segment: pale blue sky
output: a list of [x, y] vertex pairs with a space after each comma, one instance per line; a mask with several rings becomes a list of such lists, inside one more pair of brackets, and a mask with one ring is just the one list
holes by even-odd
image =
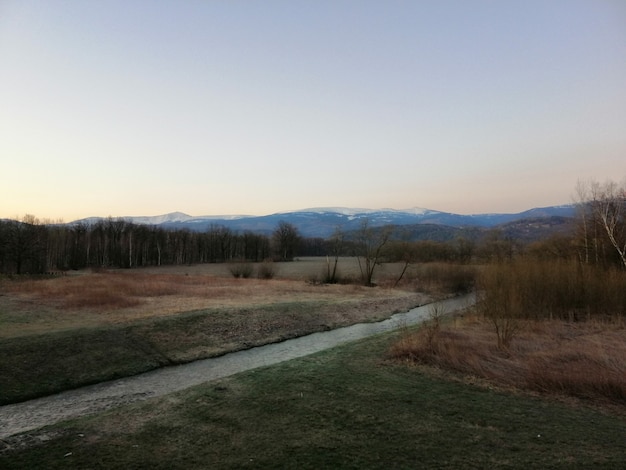
[[626, 174], [626, 0], [417, 1], [380, 0], [178, 1], [0, 0], [0, 218], [33, 214], [41, 218], [72, 220], [87, 216], [155, 215], [178, 210], [194, 215], [263, 214], [320, 206], [337, 206], [402, 209], [416, 207], [462, 213], [509, 212], [571, 202], [577, 179], [622, 179]]

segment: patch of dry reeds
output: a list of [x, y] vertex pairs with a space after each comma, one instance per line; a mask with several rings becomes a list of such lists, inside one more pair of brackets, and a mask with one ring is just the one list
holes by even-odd
[[563, 319], [572, 321], [621, 316], [626, 315], [626, 271], [617, 269], [604, 269], [589, 265], [583, 265], [575, 261], [540, 261], [523, 259], [516, 262], [490, 265], [483, 269], [478, 279], [478, 288], [483, 294], [483, 302], [488, 310], [501, 310], [508, 306], [513, 310], [512, 315], [530, 319]]
[[[116, 322], [207, 308], [244, 307], [290, 302], [305, 302], [316, 301], [342, 304], [346, 301], [379, 300], [389, 298], [406, 299], [407, 309], [424, 301], [417, 293], [405, 291], [373, 290], [356, 285], [333, 285], [317, 286], [300, 280], [280, 279], [237, 279], [228, 275], [226, 268], [221, 275], [205, 274], [200, 269], [185, 271], [168, 272], [168, 270], [115, 270], [74, 274], [63, 277], [36, 280], [24, 279], [0, 281], [0, 292], [6, 294], [3, 298], [5, 302], [13, 302], [22, 312], [19, 317], [11, 320], [11, 331], [15, 332], [36, 317], [38, 323], [29, 327], [43, 328], [43, 324], [55, 325], [62, 320], [74, 325], [79, 317], [89, 323], [88, 318], [99, 324], [103, 322]], [[41, 312], [51, 308], [49, 315]]]
[[423, 292], [427, 292], [435, 294], [460, 294], [469, 292], [473, 290], [475, 285], [477, 273], [477, 267], [450, 263], [433, 262], [414, 265], [410, 266], [403, 275], [401, 282], [398, 282], [398, 274], [394, 272], [384, 277], [379, 274], [377, 278], [377, 284], [382, 286], [389, 287], [397, 285], [404, 288], [411, 288]]
[[568, 261], [540, 261], [529, 259], [523, 259], [513, 262], [488, 265], [481, 271], [477, 284], [479, 295], [477, 310], [490, 321], [496, 333], [498, 348], [507, 350], [526, 322], [536, 320], [552, 320], [557, 319], [577, 322], [594, 320], [603, 321], [622, 322], [626, 311], [626, 272], [622, 270], [601, 268]]
[[621, 324], [596, 322], [573, 323], [562, 321], [530, 321], [518, 335], [509, 349], [505, 350], [497, 348], [494, 331], [487, 321], [462, 322], [460, 327], [448, 327], [440, 329], [434, 341], [428, 334], [428, 328], [404, 333], [391, 347], [390, 354], [393, 358], [433, 366], [467, 376], [480, 378], [505, 387], [513, 387], [548, 394], [562, 395], [626, 405], [626, 330]]

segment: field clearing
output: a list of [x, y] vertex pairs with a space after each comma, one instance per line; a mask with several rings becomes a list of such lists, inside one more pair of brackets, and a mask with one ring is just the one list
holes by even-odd
[[[326, 259], [306, 258], [299, 261], [272, 264], [277, 276], [273, 279], [234, 279], [229, 270], [230, 264], [208, 264], [189, 266], [170, 266], [132, 270], [77, 271], [66, 276], [34, 280], [0, 281], [0, 339], [90, 327], [105, 327], [199, 310], [243, 309], [280, 303], [319, 302], [328, 305], [335, 304], [339, 310], [356, 302], [399, 301], [391, 313], [423, 303], [427, 297], [416, 295], [416, 288], [402, 289], [374, 289], [354, 284], [319, 284], [312, 281], [320, 277], [326, 265]], [[343, 258], [338, 266], [345, 277], [358, 278], [358, 266], [354, 258]], [[389, 283], [398, 276], [401, 266], [397, 264], [381, 266], [379, 280]], [[366, 311], [355, 320], [368, 320], [369, 315]], [[374, 313], [372, 320], [384, 318], [389, 315]]]
[[[4, 439], [0, 448], [0, 462], [7, 468], [65, 468], [69, 465], [82, 468], [238, 468], [245, 467], [316, 468], [327, 467], [394, 468], [564, 468], [622, 468], [626, 453], [624, 443], [626, 338], [623, 323], [551, 321], [526, 322], [507, 350], [498, 349], [494, 330], [481, 314], [470, 311], [461, 316], [445, 317], [437, 328], [429, 324], [335, 348], [326, 352], [212, 382], [174, 394]], [[391, 288], [402, 265], [382, 265], [373, 288], [352, 284], [325, 285], [318, 282], [326, 260], [314, 259], [275, 264], [275, 279], [233, 279], [227, 264], [76, 273], [71, 276], [40, 280], [3, 281], [0, 299], [2, 327], [13, 324], [12, 336], [0, 338], [0, 383], [7, 384], [0, 395], [1, 404], [123, 376], [359, 322], [377, 320], [454, 292], [440, 279], [456, 276], [464, 267], [431, 264], [412, 268], [399, 288]], [[344, 260], [342, 275], [356, 267], [354, 259]], [[23, 314], [5, 307], [12, 304], [21, 308]], [[22, 333], [21, 326], [38, 334]]]

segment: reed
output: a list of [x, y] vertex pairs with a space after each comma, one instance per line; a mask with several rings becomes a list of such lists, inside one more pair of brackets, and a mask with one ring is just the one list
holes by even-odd
[[626, 271], [615, 269], [604, 269], [579, 263], [574, 261], [540, 261], [524, 259], [515, 262], [490, 265], [483, 269], [478, 279], [478, 289], [482, 294], [482, 307], [486, 313], [495, 312], [508, 316], [529, 319], [563, 319], [573, 321], [588, 320], [592, 318], [622, 318], [626, 312]]
[[463, 377], [479, 378], [506, 387], [512, 387], [550, 395], [561, 395], [616, 404], [626, 405], [626, 329], [620, 324], [596, 321], [573, 323], [561, 320], [544, 321], [534, 320], [528, 321], [507, 350], [498, 349], [494, 340], [495, 333], [486, 320], [456, 322], [457, 326], [447, 325], [440, 329], [434, 340], [427, 327], [404, 333], [391, 347], [389, 352], [393, 358], [436, 367], [454, 372]]

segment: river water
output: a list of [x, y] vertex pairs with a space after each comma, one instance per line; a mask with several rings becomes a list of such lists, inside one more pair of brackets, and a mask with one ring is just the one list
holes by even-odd
[[0, 439], [78, 416], [92, 414], [125, 404], [171, 393], [241, 372], [309, 355], [349, 342], [425, 321], [436, 308], [439, 313], [450, 313], [468, 307], [476, 301], [474, 295], [470, 294], [415, 308], [407, 312], [396, 314], [384, 321], [373, 323], [363, 323], [308, 335], [280, 342], [231, 353], [219, 357], [201, 360], [181, 365], [163, 368], [134, 376], [84, 387], [24, 402], [0, 407]]

